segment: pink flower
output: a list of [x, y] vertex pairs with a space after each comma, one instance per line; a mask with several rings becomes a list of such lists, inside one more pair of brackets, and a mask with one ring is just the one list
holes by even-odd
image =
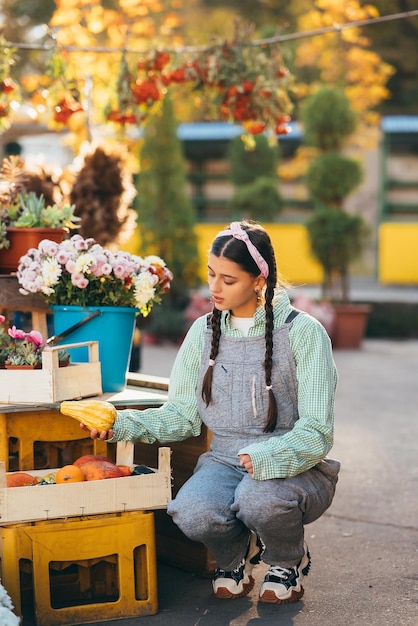
[[65, 270], [71, 274], [74, 272], [75, 268], [76, 265], [75, 260], [70, 258], [70, 260], [69, 258], [65, 264]]
[[38, 249], [40, 254], [40, 255], [51, 256], [55, 256], [57, 253], [59, 248], [59, 244], [51, 240], [45, 239], [40, 242]]
[[33, 343], [38, 346], [43, 346], [45, 343], [41, 333], [39, 331], [33, 330], [26, 334], [26, 338], [29, 342]]
[[14, 339], [24, 339], [26, 335], [26, 334], [23, 330], [19, 329], [18, 330], [14, 324], [12, 327], [8, 329], [8, 335]]
[[67, 250], [60, 249], [57, 251], [56, 258], [58, 263], [65, 266], [71, 256]]
[[75, 250], [78, 251], [83, 251], [88, 250], [90, 246], [94, 243], [94, 239], [92, 238], [87, 238], [85, 239], [80, 235], [75, 234], [71, 239], [72, 244]]
[[105, 275], [110, 275], [112, 271], [112, 267], [109, 263], [107, 258], [105, 254], [98, 254], [95, 258], [95, 263], [91, 265], [90, 270], [92, 275], [99, 277]]
[[0, 324], [4, 322], [6, 318], [4, 318], [6, 317], [0, 314]]
[[112, 272], [112, 266], [109, 264], [111, 263], [105, 262], [101, 267], [102, 276], [103, 275], [109, 276]]
[[71, 280], [72, 284], [77, 287], [81, 289], [85, 289], [88, 286], [89, 282], [87, 278], [86, 279], [83, 273], [76, 273], [72, 275]]
[[123, 264], [123, 263], [119, 263], [113, 267], [113, 270], [116, 277], [122, 280], [128, 277], [129, 275], [129, 271], [127, 271], [126, 265]]

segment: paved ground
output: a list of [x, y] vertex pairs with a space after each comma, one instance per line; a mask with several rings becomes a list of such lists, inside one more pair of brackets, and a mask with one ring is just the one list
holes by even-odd
[[[293, 604], [280, 606], [259, 604], [256, 595], [266, 567], [262, 564], [255, 569], [257, 585], [248, 597], [231, 601], [213, 599], [209, 580], [160, 564], [158, 572], [159, 610], [158, 615], [105, 622], [111, 626], [387, 626], [415, 626], [418, 621], [418, 341], [366, 340], [361, 350], [334, 351], [340, 377], [336, 409], [336, 438], [332, 455], [343, 463], [336, 497], [331, 508], [320, 520], [306, 527], [306, 536], [313, 558], [311, 572], [306, 580], [304, 600]], [[169, 372], [176, 348], [171, 345], [142, 347], [142, 373], [166, 376]]]

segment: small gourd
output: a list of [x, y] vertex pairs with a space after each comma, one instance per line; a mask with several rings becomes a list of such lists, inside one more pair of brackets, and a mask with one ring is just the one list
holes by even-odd
[[90, 430], [96, 429], [99, 431], [109, 431], [113, 427], [117, 414], [115, 407], [110, 402], [95, 400], [82, 400], [78, 401], [65, 401], [61, 403], [60, 408], [61, 413], [72, 417], [82, 423]]

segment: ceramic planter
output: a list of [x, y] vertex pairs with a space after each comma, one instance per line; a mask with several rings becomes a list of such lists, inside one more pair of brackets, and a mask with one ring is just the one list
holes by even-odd
[[335, 315], [334, 328], [331, 335], [333, 347], [337, 349], [356, 349], [360, 348], [366, 329], [368, 316], [371, 310], [371, 306], [366, 304], [347, 303], [349, 304], [334, 304]]
[[0, 249], [0, 274], [9, 274], [17, 271], [20, 258], [25, 255], [30, 248], [36, 248], [42, 239], [49, 239], [58, 243], [62, 241], [65, 232], [63, 229], [47, 228], [24, 228], [10, 227], [6, 229], [8, 239], [11, 247]]

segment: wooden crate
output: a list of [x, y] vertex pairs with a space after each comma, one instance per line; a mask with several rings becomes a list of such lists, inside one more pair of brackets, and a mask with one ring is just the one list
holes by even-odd
[[[0, 463], [0, 526], [30, 521], [43, 521], [71, 517], [81, 517], [107, 513], [160, 509], [166, 508], [168, 502], [171, 498], [170, 448], [159, 448], [158, 469], [153, 473], [117, 478], [65, 484], [54, 484], [19, 487], [6, 487], [5, 463]], [[116, 463], [133, 465], [133, 445], [128, 442], [119, 442], [117, 446]], [[31, 475], [42, 477], [56, 470], [47, 469], [28, 471]]]
[[[102, 394], [101, 374], [97, 341], [89, 341], [44, 348], [42, 354], [42, 369], [28, 370], [15, 369], [11, 370], [4, 369], [0, 370], [0, 403], [25, 403], [52, 403]], [[66, 367], [59, 367], [58, 352], [62, 349], [78, 348], [78, 347], [88, 346], [88, 362], [82, 363], [71, 363]]]

